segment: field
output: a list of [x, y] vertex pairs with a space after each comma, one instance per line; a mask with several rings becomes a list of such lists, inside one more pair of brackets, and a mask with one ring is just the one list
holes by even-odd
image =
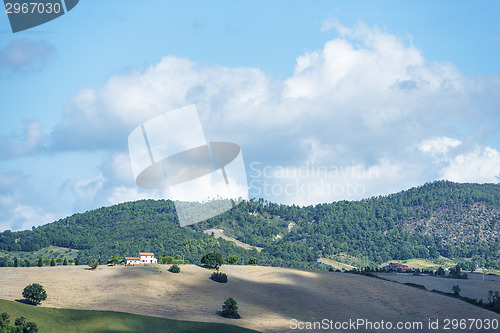
[[[232, 324], [264, 332], [290, 332], [290, 320], [319, 321], [326, 318], [336, 321], [363, 318], [374, 321], [418, 321], [427, 322], [428, 318], [492, 318], [500, 319], [499, 315], [455, 299], [387, 281], [346, 273], [302, 271], [282, 268], [251, 266], [223, 266], [222, 271], [228, 274], [229, 281], [226, 285], [209, 280], [211, 271], [194, 265], [181, 265], [181, 274], [168, 273], [168, 264], [143, 267], [101, 266], [95, 271], [82, 266], [34, 267], [26, 268], [0, 268], [0, 299], [15, 300], [21, 298], [23, 287], [33, 282], [42, 283], [50, 297], [41, 306], [49, 307], [96, 310], [109, 310], [181, 320]], [[242, 319], [237, 320], [223, 318], [216, 314], [227, 297], [232, 297], [237, 300]]]
[[262, 251], [262, 247], [253, 246], [242, 242], [232, 237], [226, 236], [223, 229], [208, 229], [203, 231], [204, 233], [209, 235], [213, 235], [213, 237], [217, 239], [219, 237], [225, 240], [233, 242], [237, 246], [242, 248], [248, 250], [256, 249], [258, 252]]
[[221, 332], [226, 333], [249, 333], [253, 331], [242, 328], [224, 324], [206, 323], [187, 322], [155, 317], [143, 316], [119, 312], [84, 310], [58, 309], [42, 307], [37, 307], [12, 301], [0, 300], [0, 312], [7, 312], [10, 316], [10, 324], [13, 325], [15, 318], [22, 316], [26, 317], [28, 321], [32, 321], [36, 323], [40, 333], [65, 332], [65, 333], [76, 332], [85, 332], [89, 333], [100, 332], [159, 332], [157, 331], [176, 333], [184, 332], [217, 333]]
[[331, 259], [325, 258], [320, 258], [319, 257], [318, 262], [331, 266], [335, 269], [342, 270], [350, 270], [357, 267], [336, 261]]
[[473, 273], [468, 273], [469, 279], [454, 279], [422, 275], [416, 276], [409, 274], [392, 274], [383, 273], [377, 274], [383, 278], [401, 283], [413, 283], [423, 285], [429, 290], [437, 290], [449, 293], [451, 293], [453, 285], [458, 285], [461, 290], [460, 295], [478, 300], [483, 299], [483, 302], [487, 302], [489, 290], [500, 292], [500, 277], [496, 275], [485, 275], [483, 282], [482, 278], [482, 274]]
[[36, 251], [31, 252], [15, 251], [0, 251], [0, 258], [7, 258], [12, 261], [16, 257], [21, 261], [26, 259], [30, 260], [32, 264], [36, 265], [39, 257], [41, 257], [44, 259], [49, 259], [66, 258], [67, 260], [76, 258], [79, 251], [77, 250], [60, 247], [54, 246], [50, 246]]

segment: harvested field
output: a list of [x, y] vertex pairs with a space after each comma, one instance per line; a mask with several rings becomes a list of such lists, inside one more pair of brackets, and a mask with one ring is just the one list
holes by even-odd
[[[290, 332], [290, 320], [294, 318], [301, 321], [319, 321], [323, 319], [345, 321], [363, 318], [373, 321], [420, 321], [427, 324], [429, 318], [487, 318], [500, 320], [499, 315], [455, 299], [387, 281], [352, 274], [329, 272], [311, 272], [280, 268], [252, 266], [223, 266], [221, 270], [228, 274], [229, 282], [225, 284], [217, 283], [208, 279], [212, 271], [193, 265], [181, 265], [181, 274], [168, 273], [169, 264], [143, 267], [129, 267], [121, 266], [111, 267], [101, 266], [95, 271], [83, 266], [37, 267], [25, 268], [0, 268], [0, 298], [10, 300], [20, 299], [24, 286], [35, 282], [40, 283], [46, 288], [49, 297], [41, 306], [52, 307], [120, 311], [183, 320], [228, 323], [265, 332]], [[242, 319], [236, 320], [227, 319], [216, 315], [224, 301], [229, 296], [237, 300]], [[418, 332], [436, 332], [423, 329]]]

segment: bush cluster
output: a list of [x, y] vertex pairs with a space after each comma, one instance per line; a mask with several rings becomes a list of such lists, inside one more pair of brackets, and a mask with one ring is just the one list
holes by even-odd
[[176, 264], [174, 264], [167, 270], [173, 273], [180, 273], [180, 267]]
[[214, 272], [213, 274], [212, 272], [211, 279], [214, 281], [222, 283], [227, 283], [227, 275], [224, 273], [218, 272]]

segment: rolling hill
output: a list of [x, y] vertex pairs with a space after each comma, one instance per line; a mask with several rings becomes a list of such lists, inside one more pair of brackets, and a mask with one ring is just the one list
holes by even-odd
[[[344, 254], [365, 260], [368, 264], [377, 264], [395, 259], [448, 257], [461, 263], [464, 269], [474, 268], [478, 265], [500, 269], [500, 184], [461, 184], [444, 181], [438, 181], [390, 195], [375, 197], [358, 201], [343, 201], [304, 207], [275, 204], [261, 199], [245, 201], [229, 211], [204, 222], [185, 228], [179, 227], [173, 202], [148, 200], [120, 204], [70, 216], [52, 223], [29, 230], [17, 232], [3, 231], [0, 235], [0, 251], [36, 251], [51, 245], [79, 250], [78, 255], [83, 261], [99, 257], [107, 259], [115, 254], [134, 255], [139, 251], [151, 251], [160, 256], [180, 254], [193, 263], [199, 263], [201, 256], [208, 251], [217, 250], [226, 255], [235, 254], [241, 257], [257, 257], [260, 264], [298, 268], [318, 267], [317, 259], [321, 257], [328, 258]], [[203, 233], [207, 229], [223, 229], [224, 235], [263, 249], [260, 251], [238, 247], [232, 242]], [[2, 262], [13, 258], [6, 255]]]
[[[115, 311], [181, 320], [230, 324], [263, 332], [291, 332], [291, 319], [306, 322], [320, 321], [324, 319], [340, 322], [361, 319], [373, 322], [421, 322], [424, 326], [417, 332], [434, 332], [443, 331], [444, 319], [465, 318], [500, 320], [500, 315], [453, 298], [396, 283], [355, 274], [318, 271], [307, 271], [272, 267], [225, 265], [220, 269], [228, 275], [228, 283], [218, 283], [208, 279], [212, 271], [193, 265], [182, 265], [180, 274], [168, 273], [168, 264], [144, 267], [100, 266], [96, 271], [80, 266], [72, 266], [17, 268], [13, 267], [0, 268], [0, 299], [13, 300], [19, 299], [24, 286], [34, 282], [42, 284], [47, 291], [48, 297], [41, 305], [45, 308], [67, 308], [83, 310]], [[238, 302], [241, 319], [227, 319], [218, 315], [222, 304], [230, 296]], [[360, 327], [355, 330], [330, 330], [337, 332], [388, 332], [388, 330], [377, 330]], [[440, 320], [440, 330], [429, 330], [427, 326], [429, 320]], [[57, 316], [45, 319], [51, 323], [58, 319], [65, 320], [58, 311], [50, 311]], [[493, 286], [489, 281], [473, 281], [487, 290]], [[31, 321], [28, 310], [39, 310], [29, 307], [21, 312]], [[478, 332], [468, 328], [459, 332]], [[121, 331], [119, 321], [114, 332]], [[4, 303], [0, 300], [0, 312]], [[111, 323], [106, 316], [104, 322]], [[397, 332], [407, 330], [391, 330]]]

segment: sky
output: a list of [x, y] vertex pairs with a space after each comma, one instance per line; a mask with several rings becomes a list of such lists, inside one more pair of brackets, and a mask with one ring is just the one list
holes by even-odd
[[239, 144], [246, 169], [249, 196], [286, 204], [308, 205], [341, 200], [354, 200], [392, 193], [442, 178], [457, 182], [499, 183], [500, 177], [500, 1], [487, 1], [163, 1], [104, 0], [80, 2], [74, 9], [51, 22], [13, 34], [3, 7], [0, 20], [0, 231], [29, 229], [79, 212], [145, 198], [164, 199], [164, 194], [136, 186], [129, 158], [127, 139], [132, 130], [149, 119], [175, 109], [195, 104], [207, 140]]

